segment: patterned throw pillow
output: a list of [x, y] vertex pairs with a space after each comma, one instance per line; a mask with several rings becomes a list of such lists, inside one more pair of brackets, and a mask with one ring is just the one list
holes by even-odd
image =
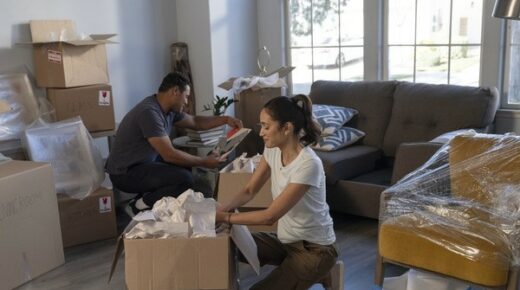
[[317, 150], [324, 151], [334, 151], [352, 144], [356, 142], [360, 139], [365, 136], [365, 133], [357, 129], [349, 127], [343, 127], [338, 130], [332, 135], [326, 136], [322, 136], [317, 143], [313, 148]]
[[322, 128], [322, 136], [330, 135], [340, 128], [353, 117], [359, 112], [355, 109], [329, 105], [323, 105], [313, 104], [313, 112], [314, 116]]

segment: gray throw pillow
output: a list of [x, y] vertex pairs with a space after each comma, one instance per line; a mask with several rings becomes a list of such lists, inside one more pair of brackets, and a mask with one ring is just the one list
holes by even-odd
[[327, 105], [313, 104], [313, 114], [319, 124], [322, 128], [322, 136], [330, 135], [334, 133], [359, 112], [355, 109], [337, 106]]
[[356, 142], [360, 139], [365, 136], [365, 133], [357, 129], [349, 127], [342, 127], [333, 134], [326, 136], [321, 136], [317, 144], [312, 147], [316, 150], [325, 151], [334, 151], [352, 144]]

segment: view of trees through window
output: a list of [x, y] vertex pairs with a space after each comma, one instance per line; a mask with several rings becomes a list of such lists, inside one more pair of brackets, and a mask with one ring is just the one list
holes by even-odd
[[482, 0], [388, 0], [388, 7], [387, 45], [388, 51], [388, 78], [413, 82], [454, 84], [478, 86], [479, 82], [482, 23]]
[[293, 93], [308, 93], [312, 82], [319, 79], [328, 80], [363, 80], [363, 0], [289, 0], [290, 30], [290, 43], [291, 65], [296, 67], [292, 74]]

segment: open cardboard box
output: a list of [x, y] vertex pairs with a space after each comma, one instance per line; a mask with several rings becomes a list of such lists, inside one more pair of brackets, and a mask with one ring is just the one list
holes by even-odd
[[230, 233], [219, 234], [214, 238], [184, 238], [162, 239], [127, 239], [123, 236], [137, 223], [133, 220], [117, 241], [117, 246], [109, 277], [109, 282], [113, 274], [124, 246], [125, 256], [125, 277], [126, 285], [129, 290], [198, 289], [238, 289], [237, 280], [238, 274], [236, 248], [242, 253], [258, 275], [260, 267], [257, 255], [257, 247], [247, 227], [233, 224]]
[[109, 83], [105, 44], [116, 43], [109, 40], [116, 34], [91, 34], [88, 39], [81, 39], [76, 33], [74, 21], [69, 20], [32, 20], [30, 23], [32, 41], [24, 44], [32, 44], [36, 78], [38, 86], [43, 87], [54, 87], [60, 88], [99, 84]]
[[[230, 163], [219, 172], [218, 181], [217, 201], [222, 204], [229, 202], [238, 192], [246, 186], [253, 174], [254, 173], [240, 172], [230, 172], [233, 163]], [[272, 203], [271, 182], [269, 178], [254, 198], [244, 205], [244, 207], [261, 208], [267, 208]]]
[[[237, 148], [237, 153], [240, 154], [246, 151], [250, 157], [251, 156], [257, 153], [261, 153], [263, 149], [263, 140], [259, 136], [259, 130], [257, 125], [259, 122], [259, 115], [261, 110], [266, 102], [276, 97], [286, 95], [286, 91], [284, 87], [270, 87], [257, 89], [253, 87], [242, 91], [234, 97], [240, 101], [234, 104], [236, 117], [242, 121], [245, 128], [253, 128], [253, 132], [251, 132]], [[266, 77], [272, 76], [273, 74], [278, 73], [280, 78], [286, 77], [295, 67], [280, 67], [280, 68], [266, 75]], [[228, 91], [233, 88], [233, 82], [238, 78], [232, 77], [217, 86]]]

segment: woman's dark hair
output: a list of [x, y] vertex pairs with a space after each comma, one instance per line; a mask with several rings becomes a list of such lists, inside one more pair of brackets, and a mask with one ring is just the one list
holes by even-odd
[[[311, 144], [315, 144], [318, 140], [321, 133], [321, 130], [314, 120], [312, 113], [312, 103], [308, 96], [300, 94], [291, 98], [282, 96], [272, 99], [265, 104], [264, 108], [269, 115], [282, 126], [289, 122], [293, 124], [294, 128], [293, 133], [300, 136], [300, 142], [305, 146]], [[303, 129], [303, 133], [301, 136], [300, 133]]]
[[161, 92], [165, 92], [174, 87], [178, 87], [181, 92], [185, 91], [188, 85], [190, 85], [188, 78], [186, 76], [179, 72], [171, 72], [164, 77], [160, 86], [159, 87], [158, 91]]

